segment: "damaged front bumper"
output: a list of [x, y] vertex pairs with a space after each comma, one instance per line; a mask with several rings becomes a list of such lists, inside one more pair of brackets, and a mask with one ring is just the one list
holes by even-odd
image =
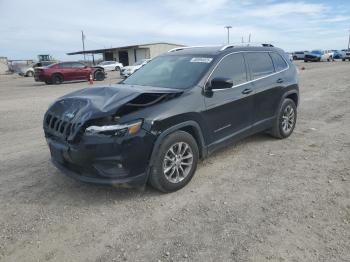
[[91, 183], [109, 185], [130, 187], [143, 186], [147, 181], [148, 176], [147, 172], [148, 166], [148, 161], [150, 157], [155, 139], [153, 135], [142, 129], [136, 135], [125, 137], [116, 137], [103, 135], [83, 136], [77, 144], [72, 144], [57, 140], [55, 137], [45, 136], [50, 150], [52, 162], [60, 171], [68, 176], [81, 181]]

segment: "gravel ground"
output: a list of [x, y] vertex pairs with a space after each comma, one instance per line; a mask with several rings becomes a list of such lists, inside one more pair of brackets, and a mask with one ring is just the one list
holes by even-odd
[[[171, 194], [162, 194], [148, 187], [143, 190], [130, 190], [84, 184], [63, 176], [51, 165], [42, 130], [42, 117], [49, 104], [56, 98], [68, 92], [84, 87], [88, 83], [76, 83], [51, 86], [33, 82], [33, 79], [16, 76], [0, 76], [0, 261], [227, 261], [350, 261], [350, 73], [350, 63], [344, 62], [328, 63], [297, 63], [298, 67], [305, 66], [306, 70], [300, 72], [301, 101], [296, 129], [291, 137], [285, 140], [277, 140], [263, 134], [256, 135], [220, 151], [199, 164], [197, 172], [191, 183], [182, 190]], [[105, 83], [118, 81], [116, 73], [112, 73]]]

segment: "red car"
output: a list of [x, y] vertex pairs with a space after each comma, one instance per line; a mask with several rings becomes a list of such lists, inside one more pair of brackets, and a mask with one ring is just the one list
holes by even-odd
[[62, 63], [57, 63], [44, 67], [36, 68], [34, 75], [35, 81], [41, 82], [45, 82], [47, 84], [60, 84], [65, 81], [82, 80], [89, 80], [91, 75], [95, 80], [100, 81], [104, 80], [105, 76], [104, 71], [98, 68], [89, 67], [82, 63], [78, 62], [60, 62]]

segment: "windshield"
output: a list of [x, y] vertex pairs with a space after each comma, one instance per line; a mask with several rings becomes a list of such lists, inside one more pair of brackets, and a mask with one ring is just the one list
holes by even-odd
[[124, 84], [147, 86], [161, 87], [183, 89], [193, 86], [197, 83], [207, 70], [213, 59], [212, 57], [197, 57], [190, 55], [182, 56], [161, 56], [154, 59], [133, 74], [123, 82]]
[[314, 50], [310, 52], [316, 54], [321, 54], [321, 51], [319, 50]]
[[111, 61], [105, 61], [103, 62], [102, 62], [98, 65], [108, 65], [114, 63]]

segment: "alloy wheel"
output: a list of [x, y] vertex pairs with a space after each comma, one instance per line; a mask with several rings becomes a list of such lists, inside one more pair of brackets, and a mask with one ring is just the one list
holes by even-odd
[[282, 128], [284, 132], [284, 133], [288, 134], [293, 128], [295, 120], [295, 113], [293, 108], [291, 105], [287, 105], [283, 112], [282, 119]]
[[177, 142], [170, 147], [166, 153], [164, 157], [163, 164], [163, 173], [167, 180], [172, 183], [179, 183], [187, 177], [191, 170], [193, 163], [193, 153], [191, 147], [187, 143], [183, 142]]

